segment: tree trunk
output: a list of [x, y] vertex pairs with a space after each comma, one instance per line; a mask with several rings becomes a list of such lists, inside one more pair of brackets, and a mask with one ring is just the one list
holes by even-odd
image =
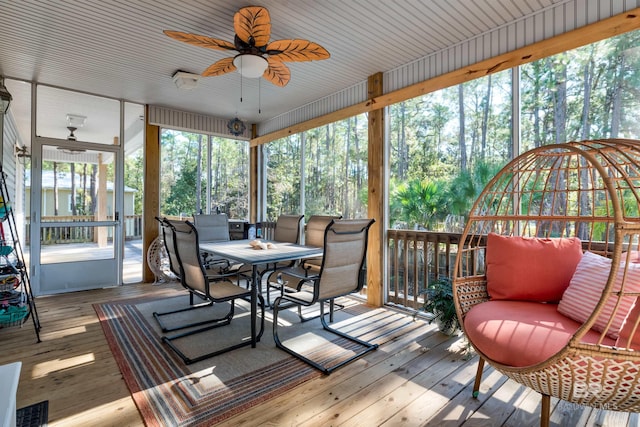
[[[359, 212], [361, 207], [358, 197], [362, 189], [363, 182], [362, 176], [365, 174], [362, 170], [362, 163], [360, 159], [360, 150], [358, 132], [357, 133], [358, 125], [358, 116], [354, 116], [354, 152], [356, 155], [357, 162], [356, 167], [356, 178], [355, 176], [356, 188], [353, 194], [353, 204], [355, 212]], [[366, 162], [364, 162], [364, 166], [366, 167]]]
[[87, 163], [83, 163], [82, 187], [82, 214], [85, 215], [87, 214]]
[[485, 161], [488, 128], [489, 112], [491, 108], [492, 79], [492, 75], [490, 73], [487, 78], [487, 88], [486, 92], [485, 97], [482, 104], [483, 110], [483, 114], [481, 136], [481, 147], [480, 160]]
[[198, 138], [197, 163], [196, 170], [196, 200], [195, 213], [203, 213], [201, 202], [201, 193], [202, 189], [201, 187], [202, 179], [201, 181], [202, 167], [202, 143], [203, 135], [199, 133]]
[[533, 80], [534, 78], [533, 87], [533, 125], [534, 139], [533, 143], [535, 148], [540, 147], [542, 144], [541, 132], [540, 113], [540, 102], [541, 86], [540, 82], [541, 76], [541, 70], [540, 61], [536, 61], [532, 64], [533, 72]]
[[402, 182], [402, 181], [406, 180], [408, 168], [408, 151], [406, 139], [406, 102], [400, 102], [400, 123], [398, 143], [398, 180]]
[[593, 57], [593, 48], [592, 50], [591, 57], [584, 67], [583, 90], [583, 106], [582, 113], [580, 139], [585, 140], [589, 139], [590, 133], [591, 93], [593, 78], [593, 70], [594, 66]]
[[344, 176], [343, 204], [344, 203], [342, 211], [344, 217], [349, 218], [350, 216], [349, 183], [349, 170], [351, 134], [351, 118], [347, 118], [347, 126], [345, 146]]
[[567, 88], [566, 81], [567, 80], [566, 65], [560, 61], [555, 63], [555, 75], [556, 87], [554, 99], [554, 113], [555, 135], [555, 143], [562, 143], [566, 142], [566, 93]]
[[59, 205], [58, 182], [58, 164], [57, 162], [53, 162], [53, 186], [54, 208], [54, 216], [58, 216], [59, 212]]
[[70, 163], [71, 185], [71, 212], [73, 216], [77, 216], [76, 195], [76, 191], [75, 170], [75, 163], [71, 162], [73, 163]]
[[98, 168], [97, 164], [93, 164], [91, 173], [90, 182], [90, 194], [91, 194], [90, 213], [91, 215], [95, 216], [97, 207], [97, 176]]
[[623, 80], [625, 64], [625, 54], [620, 54], [619, 58], [618, 69], [616, 75], [613, 91], [612, 98], [611, 129], [611, 138], [618, 138], [620, 125], [622, 93], [624, 81]]
[[464, 99], [464, 91], [463, 84], [458, 84], [459, 118], [459, 140], [460, 162], [460, 167], [461, 171], [466, 171], [467, 167], [467, 158], [465, 136], [465, 122]]

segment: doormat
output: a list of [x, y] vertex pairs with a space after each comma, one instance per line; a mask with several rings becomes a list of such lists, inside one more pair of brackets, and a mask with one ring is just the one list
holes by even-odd
[[16, 427], [48, 427], [48, 400], [47, 400], [26, 407], [17, 409], [16, 418]]

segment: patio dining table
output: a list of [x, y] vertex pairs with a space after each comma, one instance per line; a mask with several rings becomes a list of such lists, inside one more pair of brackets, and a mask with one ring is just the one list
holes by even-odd
[[268, 264], [274, 264], [285, 261], [292, 261], [304, 258], [320, 256], [323, 254], [323, 249], [318, 247], [300, 245], [286, 242], [268, 241], [262, 241], [266, 243], [272, 243], [273, 247], [266, 249], [255, 249], [250, 245], [251, 239], [211, 243], [200, 243], [200, 250], [208, 252], [238, 262], [252, 266], [251, 293], [251, 346], [255, 348], [257, 340], [261, 337], [256, 337], [257, 299], [261, 284], [261, 279], [264, 272], [259, 272], [258, 266]]

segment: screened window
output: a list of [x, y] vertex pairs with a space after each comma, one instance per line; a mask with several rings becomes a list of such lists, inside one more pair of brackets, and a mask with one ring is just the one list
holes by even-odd
[[161, 133], [161, 195], [160, 210], [163, 215], [183, 217], [202, 212], [225, 213], [232, 219], [248, 219], [249, 169], [248, 142], [166, 129]]

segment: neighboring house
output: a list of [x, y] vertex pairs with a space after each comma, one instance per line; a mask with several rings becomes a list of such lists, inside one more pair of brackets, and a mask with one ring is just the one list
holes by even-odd
[[[72, 216], [71, 174], [68, 172], [58, 172], [57, 182], [58, 192], [58, 216]], [[54, 178], [53, 171], [43, 171], [42, 184], [43, 199], [42, 210], [42, 217], [54, 216]], [[134, 215], [134, 197], [137, 190], [129, 187], [125, 186], [124, 191], [124, 216]], [[31, 187], [30, 170], [25, 173], [25, 196], [26, 212], [30, 212], [30, 193]], [[113, 215], [113, 182], [107, 181], [107, 215]], [[76, 191], [82, 190], [81, 179], [81, 175], [76, 173]]]

